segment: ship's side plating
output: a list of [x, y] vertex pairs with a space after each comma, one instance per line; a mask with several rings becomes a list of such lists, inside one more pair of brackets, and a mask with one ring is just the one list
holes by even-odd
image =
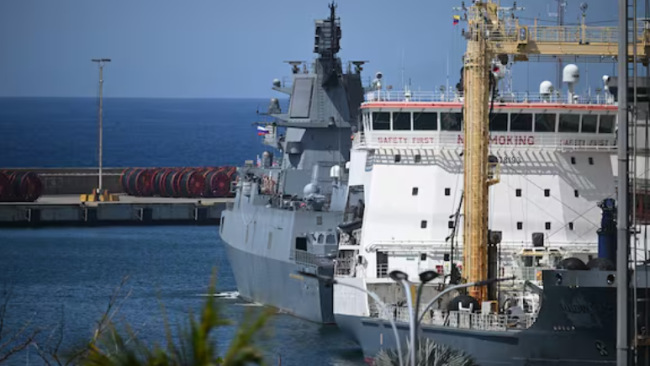
[[333, 291], [331, 287], [306, 280], [295, 273], [302, 271], [332, 276], [338, 237], [334, 229], [343, 219], [347, 189], [345, 162], [349, 161], [353, 123], [357, 118], [364, 91], [361, 82], [361, 62], [350, 63], [345, 72], [338, 56], [341, 36], [340, 22], [335, 13], [336, 6], [332, 3], [329, 19], [315, 21], [315, 51], [318, 55], [312, 64], [290, 61], [293, 75], [291, 85], [274, 80], [273, 89], [290, 95], [289, 111], [281, 111], [277, 99], [272, 99], [267, 115], [273, 120], [258, 127], [264, 143], [283, 152], [278, 168], [271, 163], [272, 155], [267, 151], [260, 165], [239, 168], [239, 181], [233, 188], [236, 192], [235, 203], [223, 212], [220, 233], [226, 246], [240, 296], [247, 300], [276, 307], [282, 311], [316, 322], [333, 323]]

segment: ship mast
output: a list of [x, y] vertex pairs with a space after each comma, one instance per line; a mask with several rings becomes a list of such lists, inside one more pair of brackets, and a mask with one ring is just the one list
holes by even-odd
[[[463, 275], [468, 283], [487, 279], [488, 268], [488, 187], [498, 181], [498, 166], [489, 159], [489, 101], [491, 81], [491, 62], [495, 57], [501, 59], [511, 54], [514, 61], [528, 61], [530, 56], [537, 56], [540, 61], [556, 62], [556, 56], [591, 56], [602, 62], [606, 56], [613, 60], [617, 55], [618, 27], [587, 27], [584, 21], [579, 27], [571, 26], [552, 27], [535, 25], [531, 26], [520, 25], [514, 17], [507, 21], [503, 9], [516, 9], [516, 5], [510, 8], [501, 8], [492, 0], [474, 0], [472, 6], [467, 9], [463, 3], [462, 9], [468, 12], [468, 29], [463, 32], [467, 42], [467, 49], [464, 61], [463, 80], [464, 94], [464, 191], [465, 197], [464, 212]], [[637, 62], [648, 61], [649, 31], [639, 29], [634, 32], [641, 41], [634, 46]], [[497, 299], [487, 299], [487, 290], [483, 287], [470, 288], [470, 295], [480, 302]], [[590, 57], [581, 57], [586, 62]]]

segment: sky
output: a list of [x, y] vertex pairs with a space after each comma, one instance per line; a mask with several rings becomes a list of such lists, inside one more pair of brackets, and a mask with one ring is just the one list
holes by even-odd
[[[104, 70], [104, 96], [109, 97], [195, 98], [266, 98], [277, 95], [270, 89], [273, 78], [290, 77], [290, 68], [284, 60], [309, 60], [313, 58], [313, 20], [329, 16], [328, 0], [107, 0], [1, 0], [0, 5], [0, 97], [21, 96], [93, 97], [97, 95], [98, 68], [91, 58], [112, 58]], [[363, 75], [370, 77], [380, 70], [384, 75], [385, 85], [402, 85], [402, 73], [413, 90], [434, 90], [441, 85], [457, 83], [465, 45], [459, 33], [466, 24], [452, 25], [453, 7], [461, 6], [461, 0], [339, 0], [337, 9], [342, 23], [342, 60], [368, 60]], [[543, 80], [556, 80], [554, 63], [529, 62], [516, 65], [513, 73], [515, 90], [535, 92]], [[600, 26], [616, 26], [617, 0], [581, 0], [588, 3], [587, 23]], [[523, 23], [532, 23], [537, 16], [545, 25], [554, 22], [549, 13], [557, 8], [556, 0], [519, 0], [516, 5], [527, 8], [517, 14]], [[578, 65], [581, 69], [581, 87], [599, 88], [603, 74], [612, 75], [613, 64]], [[580, 1], [567, 0], [566, 23], [576, 24], [580, 15]], [[502, 6], [513, 4], [502, 0]]]

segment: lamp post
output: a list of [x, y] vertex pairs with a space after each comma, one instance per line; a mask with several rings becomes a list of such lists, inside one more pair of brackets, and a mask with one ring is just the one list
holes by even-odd
[[496, 278], [465, 284], [451, 286], [441, 292], [430, 301], [420, 315], [419, 310], [419, 306], [421, 295], [424, 285], [439, 276], [438, 272], [430, 271], [426, 271], [419, 274], [421, 284], [418, 286], [415, 310], [412, 304], [410, 288], [407, 274], [401, 271], [393, 271], [389, 273], [389, 277], [398, 283], [401, 283], [404, 288], [407, 295], [407, 303], [410, 315], [409, 318], [411, 345], [411, 350], [409, 351], [411, 366], [415, 366], [415, 357], [417, 345], [417, 330], [419, 325], [422, 321], [425, 313], [440, 297], [451, 291], [458, 289], [475, 286], [484, 286], [493, 283], [512, 279], [515, 277], [505, 278]]
[[413, 308], [412, 300], [412, 296], [408, 280], [408, 275], [404, 272], [395, 270], [389, 273], [389, 277], [396, 282], [401, 284], [404, 288], [407, 300], [407, 304], [409, 312], [409, 324], [410, 338], [411, 348], [409, 351], [409, 355], [411, 363], [411, 366], [415, 366], [415, 318]]
[[341, 283], [333, 278], [326, 276], [319, 275], [303, 271], [298, 271], [299, 274], [307, 277], [319, 279], [333, 285], [335, 284], [355, 289], [364, 293], [373, 298], [384, 314], [386, 318], [390, 323], [394, 334], [399, 360], [400, 366], [404, 366], [402, 353], [401, 348], [401, 344], [399, 336], [395, 322], [388, 311], [385, 303], [380, 299], [378, 295], [365, 289], [361, 287], [345, 283]]
[[103, 192], [102, 176], [103, 172], [103, 104], [103, 70], [104, 64], [112, 60], [107, 58], [103, 58], [101, 59], [93, 59], [90, 61], [97, 63], [99, 67], [99, 95], [98, 118], [98, 183], [97, 194], [102, 194]]

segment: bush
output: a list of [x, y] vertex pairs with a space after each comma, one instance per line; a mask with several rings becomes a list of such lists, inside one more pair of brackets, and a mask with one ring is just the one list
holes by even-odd
[[[420, 340], [415, 356], [417, 366], [477, 366], [472, 357], [461, 351], [458, 351], [444, 345], [440, 345], [427, 338], [424, 338]], [[399, 356], [397, 352], [392, 350], [388, 351], [382, 350], [378, 355], [375, 361], [375, 366], [399, 366]], [[410, 365], [409, 349], [409, 351], [404, 351], [403, 360], [405, 366]]]

